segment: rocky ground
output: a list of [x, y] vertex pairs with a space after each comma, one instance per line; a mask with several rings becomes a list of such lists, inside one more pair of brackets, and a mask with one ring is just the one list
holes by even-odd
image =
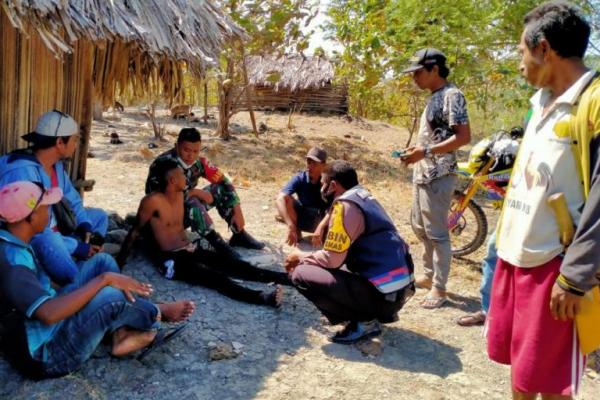
[[[23, 379], [0, 357], [0, 398], [13, 399], [146, 399], [381, 399], [506, 399], [510, 388], [509, 369], [488, 361], [480, 328], [461, 328], [453, 322], [461, 313], [478, 310], [479, 263], [483, 255], [481, 250], [464, 259], [454, 261], [449, 286], [451, 301], [440, 310], [426, 311], [417, 304], [424, 294], [419, 292], [400, 313], [400, 320], [387, 326], [381, 338], [354, 347], [331, 344], [326, 338], [339, 328], [326, 325], [313, 306], [293, 290], [286, 288], [284, 303], [280, 310], [238, 303], [211, 290], [163, 279], [140, 253], [130, 259], [125, 272], [153, 284], [156, 290], [151, 299], [159, 302], [185, 298], [194, 300], [198, 307], [184, 335], [139, 362], [133, 358], [114, 359], [102, 345], [82, 370], [63, 378], [38, 382]], [[322, 144], [333, 157], [350, 160], [360, 170], [360, 179], [384, 205], [413, 249], [418, 268], [420, 248], [408, 225], [408, 214], [411, 202], [409, 172], [389, 156], [391, 149], [405, 146], [407, 138], [405, 131], [384, 123], [371, 121], [348, 121], [337, 116], [293, 116], [294, 129], [288, 129], [288, 116], [272, 113], [258, 113], [258, 120], [268, 126], [268, 131], [257, 138], [251, 134], [248, 115], [236, 115], [232, 128], [235, 133], [233, 140], [224, 142], [209, 135], [214, 129], [214, 120], [207, 125], [192, 123], [203, 132], [206, 155], [233, 177], [240, 193], [249, 231], [269, 245], [261, 252], [243, 251], [244, 257], [267, 268], [277, 269], [291, 248], [284, 244], [285, 227], [275, 222], [273, 201], [279, 189], [290, 175], [303, 167], [305, 152], [314, 144]], [[165, 141], [155, 141], [147, 119], [135, 109], [128, 109], [125, 114], [105, 113], [106, 121], [94, 123], [87, 177], [96, 179], [95, 189], [84, 197], [87, 204], [115, 211], [122, 216], [135, 211], [143, 192], [143, 185], [148, 166], [154, 156], [172, 146], [176, 133], [187, 122], [160, 118], [166, 125]], [[595, 371], [587, 370], [580, 399], [596, 399], [600, 390], [600, 380]], [[124, 143], [111, 146], [109, 136], [115, 130]], [[214, 212], [219, 231], [227, 236], [226, 228]], [[493, 220], [495, 211], [486, 206], [486, 212]], [[247, 283], [254, 288], [263, 284]]]

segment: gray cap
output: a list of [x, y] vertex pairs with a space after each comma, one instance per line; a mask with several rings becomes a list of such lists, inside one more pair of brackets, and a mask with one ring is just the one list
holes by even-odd
[[446, 57], [441, 51], [434, 48], [425, 48], [416, 52], [414, 56], [410, 60], [411, 64], [407, 68], [402, 71], [402, 73], [410, 73], [419, 70], [423, 68], [427, 65], [435, 65], [444, 66], [446, 62]]
[[306, 156], [307, 159], [311, 159], [315, 161], [323, 163], [326, 162], [327, 157], [327, 153], [323, 148], [317, 147], [312, 147], [308, 152]]
[[74, 135], [79, 132], [79, 126], [75, 120], [69, 115], [57, 110], [53, 110], [43, 114], [37, 121], [34, 131], [22, 136], [23, 139], [29, 142], [35, 141], [35, 138], [39, 136], [54, 137], [65, 137]]

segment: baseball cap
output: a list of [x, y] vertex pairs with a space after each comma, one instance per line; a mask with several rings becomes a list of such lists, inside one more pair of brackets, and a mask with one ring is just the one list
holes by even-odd
[[60, 201], [63, 195], [62, 190], [58, 187], [45, 190], [42, 184], [37, 182], [23, 181], [17, 181], [0, 188], [0, 219], [5, 222], [12, 223], [18, 222], [28, 217], [39, 205], [49, 205], [54, 204]]
[[411, 64], [407, 68], [402, 71], [402, 73], [408, 73], [413, 72], [419, 70], [423, 68], [427, 65], [437, 65], [441, 66], [445, 65], [446, 61], [446, 57], [441, 51], [434, 48], [425, 48], [416, 52], [414, 56], [410, 60]]
[[44, 113], [37, 121], [34, 131], [28, 133], [22, 136], [23, 139], [29, 142], [33, 142], [37, 136], [56, 137], [64, 137], [71, 136], [79, 132], [79, 127], [76, 121], [72, 117], [67, 114], [57, 110], [51, 110], [51, 111]]
[[312, 147], [308, 152], [306, 156], [307, 159], [311, 159], [315, 161], [323, 163], [326, 162], [327, 157], [327, 153], [323, 148], [317, 147]]

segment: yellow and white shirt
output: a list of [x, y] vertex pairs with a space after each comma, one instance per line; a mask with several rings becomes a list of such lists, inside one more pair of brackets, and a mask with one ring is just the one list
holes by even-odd
[[557, 99], [544, 116], [543, 109], [551, 95], [547, 89], [541, 89], [531, 99], [533, 112], [530, 120], [514, 167], [499, 226], [497, 244], [499, 257], [514, 265], [529, 268], [544, 264], [563, 252], [563, 247], [559, 240], [559, 230], [554, 211], [547, 205], [547, 200], [550, 195], [561, 192], [565, 195], [569, 211], [575, 224], [578, 224], [585, 199], [577, 168], [576, 162], [571, 146], [568, 121], [572, 118], [572, 109], [580, 95], [595, 74], [592, 70], [585, 74]]

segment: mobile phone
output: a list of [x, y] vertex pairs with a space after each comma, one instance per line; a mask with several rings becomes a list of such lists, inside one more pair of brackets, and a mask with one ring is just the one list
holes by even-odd
[[391, 156], [393, 158], [401, 158], [406, 156], [407, 155], [407, 151], [403, 149], [401, 150], [396, 150], [392, 151]]

